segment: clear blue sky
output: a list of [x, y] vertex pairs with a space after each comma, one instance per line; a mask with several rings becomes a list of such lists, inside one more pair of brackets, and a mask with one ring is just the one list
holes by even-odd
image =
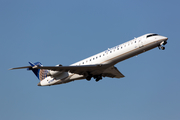
[[[153, 0], [149, 1], [143, 0], [73, 0], [60, 1], [34, 0], [29, 1], [21, 0], [0, 0], [0, 57], [1, 69], [0, 92], [0, 120], [51, 120], [49, 119], [57, 120], [180, 120], [180, 62], [179, 49], [180, 42], [179, 38], [180, 32], [180, 0]], [[14, 67], [24, 66], [28, 65], [28, 61], [35, 62], [39, 61], [44, 65], [55, 65], [57, 64], [68, 65], [127, 41], [147, 33], [156, 33], [169, 37], [165, 52], [157, 48], [117, 64], [116, 66], [126, 77], [122, 79], [117, 79], [105, 78], [99, 82], [82, 80], [60, 85], [48, 87], [41, 87], [37, 86], [38, 80], [31, 71], [19, 70], [9, 71], [8, 69]]]

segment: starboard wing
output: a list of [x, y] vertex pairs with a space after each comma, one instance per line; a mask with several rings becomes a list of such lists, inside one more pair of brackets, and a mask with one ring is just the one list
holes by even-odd
[[44, 69], [56, 71], [68, 72], [69, 70], [69, 72], [78, 74], [83, 75], [87, 73], [88, 72], [92, 74], [93, 75], [102, 74], [103, 77], [108, 77], [115, 78], [113, 77], [117, 78], [121, 78], [125, 77], [117, 68], [113, 66], [109, 67], [105, 66], [107, 65], [102, 65], [98, 64], [96, 65], [89, 65], [73, 66], [38, 66], [34, 68], [37, 69]]
[[29, 66], [19, 67], [15, 68], [11, 68], [10, 70], [17, 69], [31, 68], [32, 69], [43, 69], [56, 71], [65, 72], [69, 72], [78, 74], [83, 75], [89, 73], [91, 73], [93, 75], [97, 75], [102, 74], [103, 77], [120, 78], [126, 77], [115, 67], [113, 66], [110, 67], [106, 65], [97, 64], [95, 65], [89, 65], [73, 66], [33, 66], [35, 67]]
[[115, 78], [113, 77], [117, 78], [121, 78], [125, 77], [116, 67], [112, 66], [108, 68], [104, 71], [102, 75], [104, 76], [102, 77], [108, 77]]
[[83, 75], [87, 73], [88, 72], [94, 75], [97, 74], [101, 74], [106, 68], [107, 70], [107, 66], [105, 65], [95, 64], [97, 65], [89, 65], [73, 66], [37, 66], [33, 68], [36, 69], [44, 69], [56, 71], [65, 72], [69, 72], [78, 74]]

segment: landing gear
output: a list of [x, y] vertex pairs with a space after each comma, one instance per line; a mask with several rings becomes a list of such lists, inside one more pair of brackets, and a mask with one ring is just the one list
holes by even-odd
[[84, 75], [86, 80], [89, 81], [90, 81], [92, 77], [94, 78], [96, 82], [97, 82], [102, 79], [102, 74], [96, 75], [91, 74], [90, 72], [86, 72]]
[[89, 72], [85, 73], [84, 75], [87, 81], [90, 81], [92, 77], [92, 74]]
[[97, 82], [102, 79], [102, 75], [98, 75], [94, 76], [94, 79], [96, 79], [96, 83]]
[[167, 41], [162, 41], [158, 47], [159, 49], [164, 50], [165, 50], [164, 44], [165, 46], [167, 43]]
[[166, 45], [167, 43], [167, 41], [163, 41], [163, 45]]
[[159, 49], [164, 50], [165, 50], [165, 47], [163, 46], [158, 46]]
[[92, 77], [93, 76], [87, 76], [86, 79], [88, 81], [90, 81]]
[[165, 47], [163, 46], [158, 46], [159, 49], [164, 50], [165, 50]]
[[165, 50], [165, 47], [161, 46], [161, 50]]

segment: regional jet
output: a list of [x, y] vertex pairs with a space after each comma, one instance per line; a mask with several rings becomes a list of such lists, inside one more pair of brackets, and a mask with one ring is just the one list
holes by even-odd
[[28, 66], [12, 68], [9, 70], [18, 69], [22, 69], [26, 68], [29, 70], [33, 71], [34, 73], [40, 81], [37, 86], [48, 86], [61, 84], [66, 83], [77, 80], [85, 79], [89, 81], [93, 78], [97, 81], [101, 80], [103, 78], [101, 77], [121, 78], [125, 77], [114, 65], [122, 61], [142, 53], [157, 47], [162, 50], [165, 50], [165, 47], [164, 47], [167, 43], [168, 38], [157, 34], [151, 33], [149, 33], [131, 40], [122, 44], [116, 46], [112, 48], [108, 48], [108, 49], [102, 52], [82, 60], [73, 64], [69, 66], [62, 66], [61, 64], [54, 66], [44, 66], [39, 62], [33, 63], [29, 62], [30, 66]]

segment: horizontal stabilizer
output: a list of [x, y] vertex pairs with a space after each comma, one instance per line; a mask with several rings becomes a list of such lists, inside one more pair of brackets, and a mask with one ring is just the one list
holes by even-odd
[[22, 67], [11, 68], [8, 70], [20, 69], [31, 68], [31, 66], [26, 66]]

